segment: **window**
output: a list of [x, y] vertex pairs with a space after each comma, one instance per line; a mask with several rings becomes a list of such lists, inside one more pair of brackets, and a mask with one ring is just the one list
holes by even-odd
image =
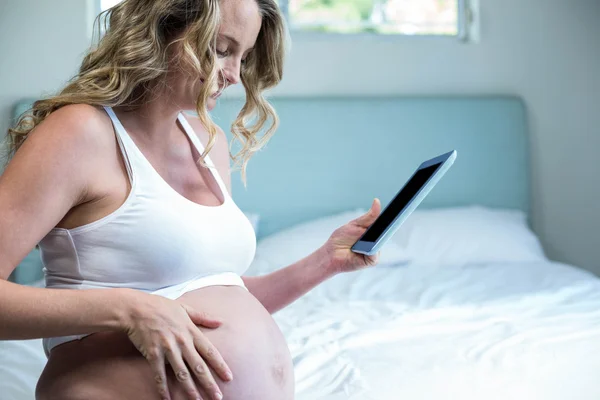
[[[96, 12], [92, 19], [94, 23], [98, 14], [116, 5], [123, 0], [91, 0], [94, 2], [92, 8]], [[105, 30], [108, 25], [108, 20], [102, 20], [99, 27], [100, 31], [97, 32], [98, 26], [92, 25], [92, 40], [99, 40], [94, 35], [98, 32], [101, 38], [106, 32]]]
[[114, 6], [120, 2], [122, 1], [120, 0], [100, 0], [100, 3], [101, 11], [103, 11]]
[[[452, 36], [463, 39], [473, 39], [477, 35], [473, 10], [477, 7], [478, 0], [276, 0], [285, 16], [292, 31], [302, 31], [344, 33], [375, 33], [379, 34]], [[106, 10], [122, 0], [99, 0], [101, 4], [101, 10]]]
[[461, 36], [463, 19], [465, 8], [465, 1], [459, 0], [279, 0], [280, 7], [288, 20], [292, 30], [344, 33], [358, 33], [367, 32], [385, 34]]

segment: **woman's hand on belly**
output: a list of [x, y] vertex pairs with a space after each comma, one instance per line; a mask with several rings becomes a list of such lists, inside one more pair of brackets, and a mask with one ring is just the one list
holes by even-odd
[[[224, 382], [232, 380], [232, 374], [219, 352], [196, 325], [200, 325], [209, 328], [216, 328], [222, 325], [220, 321], [194, 309], [188, 305], [162, 297], [128, 289], [128, 298], [129, 310], [123, 327], [130, 340], [151, 365], [160, 394], [165, 399], [170, 399], [165, 368], [166, 361], [170, 364], [178, 380], [183, 386], [190, 399], [196, 400], [200, 397], [193, 378], [195, 375], [203, 391], [212, 395], [212, 399], [220, 400], [223, 396], [209, 369], [209, 365]], [[191, 374], [185, 363], [192, 369]]]
[[[292, 359], [284, 336], [272, 317], [259, 301], [244, 288], [236, 286], [209, 286], [189, 292], [174, 301], [191, 308], [204, 310], [212, 315], [218, 315], [222, 322], [216, 330], [201, 325], [196, 327], [217, 348], [236, 378], [225, 382], [209, 364], [210, 374], [216, 381], [226, 400], [294, 400], [294, 375]], [[92, 334], [81, 339], [62, 344], [53, 349], [36, 389], [36, 398], [40, 400], [129, 400], [133, 399], [160, 400], [154, 381], [156, 372], [138, 350], [124, 331], [107, 331]], [[170, 393], [163, 397], [175, 400], [189, 400], [188, 387], [180, 384], [173, 368], [166, 368], [166, 377]], [[212, 393], [195, 380], [203, 400], [212, 400]], [[173, 314], [172, 308], [158, 310], [151, 298], [152, 314]], [[129, 312], [129, 302], [124, 302], [127, 306], [125, 312]]]

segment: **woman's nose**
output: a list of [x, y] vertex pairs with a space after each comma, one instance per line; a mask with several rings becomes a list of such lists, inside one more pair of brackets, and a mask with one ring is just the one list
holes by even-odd
[[240, 77], [240, 62], [238, 61], [233, 61], [229, 63], [228, 63], [223, 70], [224, 75], [229, 85], [233, 85], [239, 83], [241, 78]]

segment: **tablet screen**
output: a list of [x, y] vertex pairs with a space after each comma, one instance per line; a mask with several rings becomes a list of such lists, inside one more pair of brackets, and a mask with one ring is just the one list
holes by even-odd
[[385, 230], [394, 220], [399, 213], [403, 210], [412, 198], [416, 195], [420, 188], [424, 186], [428, 180], [440, 166], [441, 162], [419, 170], [418, 170], [381, 214], [360, 240], [367, 242], [375, 242]]

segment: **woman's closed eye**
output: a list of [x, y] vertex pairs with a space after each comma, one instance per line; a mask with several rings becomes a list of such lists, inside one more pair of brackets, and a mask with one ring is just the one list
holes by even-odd
[[[223, 58], [227, 57], [230, 55], [230, 51], [228, 50], [223, 51], [219, 50], [216, 51], [218, 57]], [[242, 65], [246, 64], [247, 58], [243, 58], [245, 59], [240, 60]]]

